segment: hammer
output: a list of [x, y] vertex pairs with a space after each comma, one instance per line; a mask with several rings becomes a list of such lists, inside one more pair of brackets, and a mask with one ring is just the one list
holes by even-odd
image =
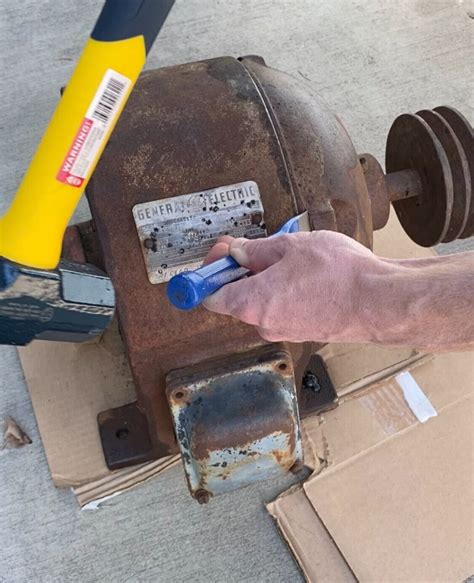
[[25, 345], [35, 338], [76, 342], [89, 339], [101, 333], [112, 318], [115, 301], [113, 288], [110, 279], [93, 266], [59, 261], [64, 232], [144, 65], [148, 54], [175, 0], [106, 0], [96, 24], [10, 207], [6, 214], [0, 218], [0, 344]]

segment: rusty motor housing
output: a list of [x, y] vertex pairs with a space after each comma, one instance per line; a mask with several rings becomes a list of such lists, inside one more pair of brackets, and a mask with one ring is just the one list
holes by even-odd
[[[145, 72], [139, 80], [87, 190], [93, 221], [76, 226], [68, 233], [65, 255], [80, 257], [105, 269], [116, 289], [118, 321], [136, 387], [137, 401], [100, 414], [99, 427], [106, 460], [112, 469], [161, 457], [179, 451], [171, 412], [189, 391], [194, 366], [201, 389], [206, 386], [206, 369], [215, 386], [217, 360], [219, 378], [229, 386], [245, 380], [259, 363], [261, 351], [274, 350], [273, 356], [266, 353], [264, 364], [278, 395], [288, 390], [288, 370], [297, 396], [315, 346], [310, 343], [269, 346], [250, 326], [199, 308], [189, 313], [179, 312], [168, 303], [165, 292], [168, 258], [178, 266], [182, 265], [171, 240], [161, 233], [168, 223], [161, 217], [146, 223], [149, 235], [139, 229], [136, 209], [161, 207], [164, 213], [170, 200], [192, 194], [203, 197], [209, 192], [237, 192], [244, 184], [255, 183], [259, 199], [258, 225], [269, 235], [289, 218], [307, 209], [313, 229], [337, 230], [371, 248], [373, 230], [385, 226], [392, 200], [406, 231], [423, 245], [472, 234], [472, 127], [452, 109], [401, 120], [389, 136], [386, 165], [393, 172], [386, 177], [379, 163], [370, 154], [358, 155], [345, 128], [308, 84], [268, 67], [260, 56], [237, 59], [226, 57]], [[199, 439], [200, 457], [187, 473], [193, 495], [202, 502], [220, 489], [208, 487], [209, 470], [216, 449], [234, 448], [248, 462], [249, 443], [255, 441], [244, 414], [238, 425], [230, 412], [219, 420], [223, 429], [213, 443], [209, 425], [192, 422], [194, 434], [184, 440]], [[301, 464], [301, 451], [293, 439], [298, 422], [298, 410], [283, 400], [277, 413], [260, 404], [267, 435], [276, 435], [285, 426], [293, 438], [266, 452], [284, 472]], [[220, 232], [206, 230], [206, 215], [218, 216], [220, 209], [198, 205], [195, 210], [203, 214], [203, 231], [194, 229], [188, 242], [195, 262], [201, 260]], [[241, 235], [253, 221], [242, 214], [222, 219], [227, 233]], [[458, 156], [448, 149], [447, 139], [438, 140], [428, 118], [440, 117], [449, 130], [449, 146]], [[222, 407], [205, 389], [207, 407]], [[289, 361], [282, 372], [275, 368], [283, 357]], [[431, 213], [429, 221], [419, 222], [424, 210]], [[150, 268], [158, 253], [162, 262]], [[396, 149], [403, 142], [403, 156]], [[267, 387], [269, 376], [260, 381]], [[178, 436], [182, 452], [184, 438]], [[232, 419], [232, 431], [225, 431]]]

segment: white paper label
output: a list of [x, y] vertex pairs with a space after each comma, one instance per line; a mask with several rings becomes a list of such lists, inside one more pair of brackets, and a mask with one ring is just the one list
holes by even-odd
[[418, 420], [423, 423], [427, 421], [430, 418], [437, 416], [437, 412], [410, 372], [405, 371], [399, 374], [395, 377], [397, 382], [401, 388], [406, 402]]
[[144, 258], [149, 281], [156, 284], [169, 281], [175, 274], [198, 268], [209, 250], [219, 237], [227, 234], [236, 237], [245, 237], [251, 239], [266, 236], [266, 228], [264, 222], [264, 212], [258, 187], [254, 181], [248, 181], [217, 188], [139, 204], [132, 209]]
[[105, 74], [80, 126], [57, 175], [57, 180], [75, 187], [81, 187], [97, 159], [99, 151], [107, 137], [109, 129], [116, 119], [120, 108], [127, 96], [132, 80], [109, 68]]

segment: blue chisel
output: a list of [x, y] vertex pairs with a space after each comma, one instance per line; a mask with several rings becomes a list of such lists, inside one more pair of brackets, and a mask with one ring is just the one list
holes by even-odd
[[[169, 282], [167, 288], [167, 295], [170, 302], [177, 308], [183, 310], [189, 310], [198, 306], [206, 298], [214, 293], [224, 285], [235, 281], [249, 274], [249, 270], [241, 266], [229, 255], [221, 259], [192, 271], [184, 272], [173, 277]], [[306, 211], [285, 222], [283, 226], [268, 238], [273, 238], [285, 234], [311, 230], [308, 212]]]

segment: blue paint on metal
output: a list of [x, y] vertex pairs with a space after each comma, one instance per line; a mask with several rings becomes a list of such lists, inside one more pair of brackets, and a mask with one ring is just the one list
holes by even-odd
[[0, 292], [6, 289], [12, 285], [15, 281], [18, 276], [19, 272], [18, 268], [13, 264], [0, 258]]
[[[93, 267], [67, 264], [67, 271], [69, 275], [73, 273], [76, 277], [61, 280], [61, 267], [52, 271], [24, 268], [3, 259], [0, 263], [0, 344], [17, 345], [25, 345], [35, 339], [80, 342], [91, 339], [104, 331], [113, 316], [114, 308], [114, 296], [109, 284], [110, 280]], [[79, 288], [74, 290], [65, 290], [64, 285]], [[67, 301], [74, 296], [75, 301]], [[78, 287], [78, 277], [81, 283]]]

